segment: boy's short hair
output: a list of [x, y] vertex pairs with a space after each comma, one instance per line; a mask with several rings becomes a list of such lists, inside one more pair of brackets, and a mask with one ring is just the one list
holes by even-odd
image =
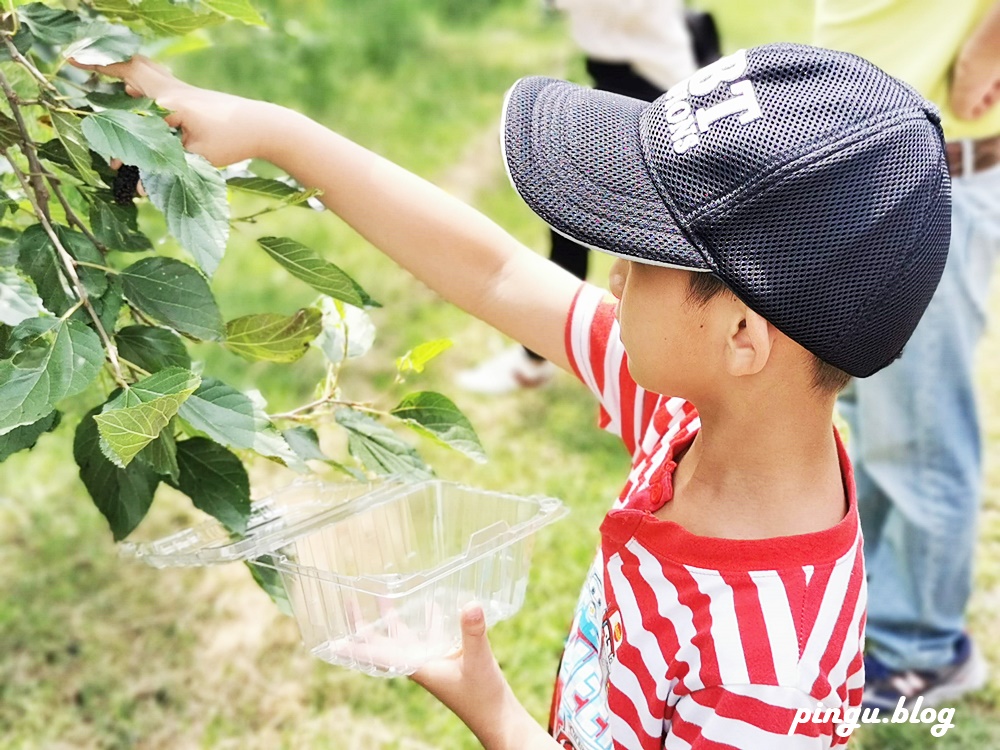
[[559, 232], [599, 250], [640, 262], [713, 272], [746, 304], [823, 361], [856, 377], [871, 375], [897, 358], [930, 300], [943, 270], [950, 236], [950, 184], [938, 111], [915, 91], [858, 56], [803, 45], [777, 44], [738, 51], [700, 70], [651, 103], [537, 76], [516, 82], [505, 101], [502, 146], [512, 183], [531, 208]]
[[[837, 394], [848, 385], [852, 376], [848, 373], [812, 354], [813, 388], [821, 394]], [[690, 278], [688, 299], [696, 304], [704, 305], [719, 295], [725, 293], [736, 296], [725, 284], [722, 280], [712, 273], [691, 273]]]

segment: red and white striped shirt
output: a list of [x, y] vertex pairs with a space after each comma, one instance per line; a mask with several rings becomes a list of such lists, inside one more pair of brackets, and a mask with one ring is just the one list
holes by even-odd
[[795, 722], [799, 710], [840, 709], [860, 706], [864, 678], [862, 652], [866, 594], [861, 539], [851, 467], [838, 437], [841, 464], [850, 510], [838, 525], [816, 533], [759, 540], [733, 540], [695, 536], [676, 523], [658, 519], [652, 513], [672, 496], [673, 457], [688, 446], [699, 429], [698, 415], [687, 401], [646, 392], [631, 379], [610, 301], [600, 289], [584, 284], [574, 303], [566, 329], [567, 351], [576, 374], [601, 400], [601, 426], [621, 436], [633, 458], [628, 482], [601, 526], [601, 545], [582, 592], [560, 666], [552, 710], [552, 735], [574, 750], [763, 748], [767, 750], [828, 748], [849, 741], [836, 732], [837, 722]]

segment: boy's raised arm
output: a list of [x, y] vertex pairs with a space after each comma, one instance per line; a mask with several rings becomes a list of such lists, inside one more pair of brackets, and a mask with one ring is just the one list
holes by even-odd
[[565, 369], [569, 366], [563, 342], [565, 320], [580, 281], [521, 244], [484, 215], [423, 179], [301, 115], [281, 106], [197, 88], [176, 79], [165, 69], [139, 56], [128, 63], [85, 67], [125, 80], [128, 92], [148, 96], [170, 111], [167, 123], [181, 129], [185, 147], [219, 166], [250, 158], [263, 158], [292, 175], [302, 184], [323, 190], [322, 202], [377, 247], [442, 296]]

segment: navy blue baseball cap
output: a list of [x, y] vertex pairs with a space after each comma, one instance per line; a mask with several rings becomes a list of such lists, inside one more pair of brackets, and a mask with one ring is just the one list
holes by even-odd
[[938, 111], [913, 89], [856, 55], [802, 45], [776, 44], [738, 51], [700, 70], [651, 103], [543, 77], [523, 78], [512, 87], [505, 100], [502, 145], [511, 182], [529, 206], [558, 232], [593, 248], [634, 261], [715, 273], [745, 303], [819, 358], [857, 377], [869, 376], [897, 358], [929, 302], [943, 271], [950, 237], [950, 184]]

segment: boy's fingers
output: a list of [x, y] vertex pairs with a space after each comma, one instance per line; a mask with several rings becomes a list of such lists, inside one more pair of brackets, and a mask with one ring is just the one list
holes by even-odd
[[168, 69], [140, 55], [136, 55], [126, 62], [111, 63], [107, 65], [83, 64], [71, 58], [69, 62], [76, 67], [123, 80], [126, 85], [126, 92], [132, 96], [147, 96], [156, 100], [166, 85], [176, 80]]
[[461, 613], [462, 649], [464, 665], [464, 669], [475, 671], [493, 663], [493, 657], [491, 647], [486, 632], [486, 620], [482, 607], [477, 603], [473, 603], [466, 606]]

